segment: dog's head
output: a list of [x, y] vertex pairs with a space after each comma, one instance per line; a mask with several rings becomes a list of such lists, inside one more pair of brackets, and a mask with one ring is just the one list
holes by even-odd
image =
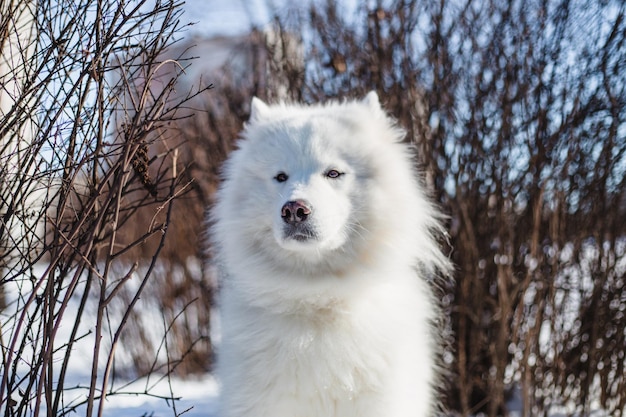
[[371, 145], [365, 136], [373, 134], [372, 120], [385, 117], [375, 95], [370, 95], [365, 100], [345, 105], [307, 107], [279, 105], [270, 107], [258, 99], [253, 99], [251, 119], [245, 130], [240, 163], [244, 163], [248, 182], [245, 187], [253, 187], [254, 197], [242, 204], [252, 204], [258, 220], [271, 234], [277, 245], [286, 251], [324, 253], [342, 248], [361, 238], [366, 229], [372, 179], [375, 174], [367, 148]]

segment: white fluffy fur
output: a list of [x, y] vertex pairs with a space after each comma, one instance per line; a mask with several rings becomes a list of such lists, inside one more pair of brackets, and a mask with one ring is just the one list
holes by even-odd
[[[222, 384], [221, 417], [423, 417], [433, 415], [437, 380], [435, 319], [437, 311], [426, 276], [450, 268], [435, 239], [440, 230], [437, 212], [424, 196], [415, 175], [408, 146], [400, 142], [404, 134], [383, 111], [374, 92], [361, 101], [309, 106], [281, 104], [270, 106], [255, 98], [252, 103], [252, 114], [238, 146], [225, 165], [224, 178], [212, 215], [212, 237], [221, 274], [222, 343], [218, 353], [218, 371]], [[308, 220], [315, 236], [304, 241], [289, 238], [280, 210], [285, 202], [300, 199], [309, 201], [312, 211]], [[283, 183], [275, 179], [281, 171], [289, 176]], [[337, 178], [328, 178], [330, 169], [344, 174]]]

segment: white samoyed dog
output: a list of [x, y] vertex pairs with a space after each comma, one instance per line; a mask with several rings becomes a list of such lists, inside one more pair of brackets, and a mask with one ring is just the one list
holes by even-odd
[[436, 243], [441, 230], [438, 212], [425, 196], [414, 173], [411, 151], [402, 141], [405, 134], [383, 110], [374, 91], [360, 101], [308, 106], [283, 104], [269, 106], [255, 97], [251, 105], [251, 116], [237, 150], [233, 151], [225, 164], [224, 177], [211, 218], [216, 263], [221, 272], [221, 315], [222, 341], [218, 352], [217, 371], [222, 384], [221, 417], [423, 417], [432, 415], [436, 410], [438, 336], [433, 323], [439, 314], [427, 276], [449, 271], [449, 262]]

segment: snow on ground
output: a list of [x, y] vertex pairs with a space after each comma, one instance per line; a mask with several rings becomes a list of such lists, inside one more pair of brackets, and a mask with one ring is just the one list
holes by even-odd
[[[194, 378], [184, 379], [153, 374], [130, 383], [117, 377], [112, 383], [114, 395], [108, 395], [105, 401], [103, 416], [108, 417], [166, 417], [170, 416], [203, 417], [217, 417], [218, 383], [212, 375], [208, 374]], [[66, 408], [84, 402], [87, 397], [93, 358], [95, 315], [94, 311], [82, 317], [77, 337], [73, 346], [64, 385], [63, 401]], [[19, 309], [28, 297], [32, 289], [27, 280], [16, 280], [4, 284], [9, 307], [0, 313], [0, 326], [5, 343], [14, 333], [16, 326], [14, 309]], [[70, 338], [79, 307], [79, 298], [74, 296], [70, 301], [60, 323], [56, 339], [56, 346], [64, 346]], [[28, 359], [33, 356], [34, 345], [24, 350], [25, 357], [16, 357], [18, 375], [27, 375], [29, 366]], [[62, 348], [55, 353], [55, 376], [59, 375], [60, 360], [64, 354]], [[34, 276], [42, 276], [47, 268], [46, 264], [35, 265]], [[76, 408], [72, 415], [86, 415], [86, 405], [81, 405]], [[98, 386], [100, 386], [104, 370], [102, 360], [98, 372]], [[102, 354], [108, 354], [105, 339]], [[0, 415], [5, 415], [4, 407], [0, 404]], [[124, 357], [123, 347], [117, 352]], [[96, 401], [94, 406], [97, 410], [100, 401]], [[82, 285], [78, 285], [79, 293], [83, 291]], [[154, 343], [160, 343], [160, 335]], [[0, 378], [4, 371], [0, 366]], [[12, 397], [20, 395], [13, 391]], [[157, 318], [159, 312], [153, 312]], [[174, 403], [171, 398], [177, 399]]]
[[162, 398], [144, 395], [117, 395], [107, 400], [104, 410], [104, 417], [164, 417], [181, 415], [187, 417], [217, 417], [217, 410], [218, 386], [214, 378], [210, 374], [203, 377], [191, 380], [183, 380], [174, 378], [170, 381], [163, 379], [153, 386], [154, 382], [144, 379], [138, 381], [128, 386], [126, 391], [133, 392], [142, 392], [146, 387], [150, 388], [150, 394], [165, 397], [181, 397], [174, 404]]

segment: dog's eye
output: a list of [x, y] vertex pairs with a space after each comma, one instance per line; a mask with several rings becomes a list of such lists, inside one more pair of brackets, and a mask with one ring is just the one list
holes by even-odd
[[335, 179], [340, 177], [340, 176], [344, 174], [334, 169], [333, 170], [329, 170], [326, 174], [327, 177], [330, 178]]
[[283, 172], [279, 172], [274, 178], [277, 182], [281, 183], [287, 181], [288, 177], [288, 175], [287, 174]]

